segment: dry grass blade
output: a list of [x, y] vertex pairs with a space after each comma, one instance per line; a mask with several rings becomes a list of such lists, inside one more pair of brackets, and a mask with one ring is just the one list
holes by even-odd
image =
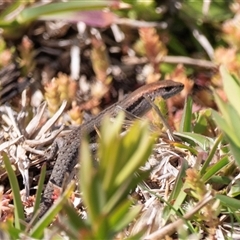
[[26, 127], [26, 132], [30, 138], [33, 134], [34, 134], [36, 130], [40, 123], [42, 117], [47, 105], [45, 101], [44, 103], [43, 103], [38, 107], [36, 115], [35, 115]]
[[43, 139], [39, 139], [35, 140], [36, 139], [28, 139], [30, 140], [26, 139], [25, 141], [25, 145], [26, 144], [29, 146], [36, 146], [49, 144], [53, 142], [54, 140], [58, 135], [64, 128], [64, 126], [62, 126], [57, 130], [53, 131], [50, 136]]
[[16, 122], [14, 117], [12, 108], [10, 106], [6, 105], [5, 108], [9, 118], [11, 121], [11, 123], [14, 129], [18, 136], [19, 137], [21, 136], [21, 132], [19, 128], [17, 123]]
[[48, 131], [59, 118], [62, 114], [67, 104], [67, 101], [63, 101], [62, 105], [61, 106], [58, 111], [54, 114], [54, 116], [50, 119], [43, 125], [41, 129], [37, 135], [37, 137], [41, 136]]
[[19, 140], [23, 138], [23, 136], [21, 136], [17, 138], [9, 141], [3, 142], [5, 143], [0, 144], [0, 152], [3, 151], [7, 148], [8, 148], [13, 145], [17, 143], [18, 143]]

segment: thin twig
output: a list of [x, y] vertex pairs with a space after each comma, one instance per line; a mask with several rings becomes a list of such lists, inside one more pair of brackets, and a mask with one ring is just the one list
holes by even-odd
[[183, 225], [185, 222], [186, 221], [191, 219], [194, 214], [195, 214], [202, 208], [212, 200], [213, 200], [213, 197], [209, 191], [198, 204], [190, 211], [183, 216], [183, 218], [179, 219], [172, 223], [167, 225], [151, 234], [144, 238], [145, 240], [152, 239], [163, 239], [164, 237], [164, 236], [173, 234], [179, 226]]
[[[189, 58], [191, 57], [179, 56], [166, 56], [159, 59], [159, 63], [164, 62], [164, 63], [177, 64], [182, 64], [191, 65], [199, 67], [208, 68], [216, 68], [218, 67], [217, 64], [216, 64], [211, 61], [199, 59]], [[149, 62], [149, 60], [148, 59], [144, 57], [140, 58], [136, 58], [130, 57], [132, 58], [127, 58], [123, 59], [123, 62], [128, 65], [130, 65], [145, 64]]]
[[145, 27], [154, 27], [160, 29], [166, 29], [168, 25], [166, 22], [149, 22], [137, 20], [125, 18], [116, 18], [115, 21], [116, 24], [121, 25], [126, 25], [132, 27], [138, 28]]

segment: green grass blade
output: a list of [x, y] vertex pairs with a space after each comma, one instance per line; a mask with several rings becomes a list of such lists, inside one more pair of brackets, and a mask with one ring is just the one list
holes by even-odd
[[[222, 100], [215, 91], [216, 90], [212, 89], [215, 101], [227, 124], [230, 125], [231, 121], [230, 117], [228, 113], [227, 107], [227, 103]], [[212, 110], [213, 114], [214, 112], [218, 113], [216, 111]]]
[[39, 177], [38, 187], [36, 195], [34, 208], [33, 215], [35, 215], [39, 208], [40, 203], [41, 199], [41, 194], [43, 190], [45, 177], [46, 175], [46, 164], [43, 164], [41, 171], [40, 178]]
[[11, 16], [15, 17], [14, 12], [19, 12], [19, 8], [20, 10], [23, 9], [30, 1], [31, 0], [27, 0], [23, 1], [21, 0], [17, 0], [13, 2], [6, 8], [5, 8], [3, 12], [1, 12], [0, 16], [0, 20], [3, 20], [3, 22], [6, 16], [10, 14]]
[[17, 178], [16, 177], [15, 173], [12, 168], [10, 161], [6, 153], [4, 151], [2, 154], [4, 163], [8, 176], [12, 191], [13, 195], [14, 205], [14, 210], [15, 226], [17, 229], [24, 230], [25, 228], [25, 227], [21, 222], [21, 220], [25, 220], [23, 208], [22, 199], [21, 201], [20, 191]]
[[185, 144], [184, 144], [177, 142], [172, 144], [174, 145], [173, 146], [177, 147], [178, 148], [186, 149], [187, 150], [192, 154], [196, 156], [197, 156], [198, 152], [195, 148], [191, 146], [191, 147]]
[[217, 194], [215, 197], [217, 198], [215, 199], [219, 199], [223, 205], [227, 207], [235, 210], [239, 210], [240, 208], [240, 200], [226, 196], [226, 195]]
[[238, 165], [239, 167], [240, 165], [240, 147], [236, 145], [234, 141], [229, 137], [228, 136], [227, 134], [225, 137], [229, 143], [229, 147], [231, 152], [233, 155], [235, 160]]
[[237, 141], [236, 144], [240, 144], [240, 131], [239, 124], [240, 116], [238, 114], [236, 109], [230, 104], [227, 105], [229, 115], [231, 120], [231, 125], [230, 125], [233, 130], [233, 134], [230, 135], [230, 133], [226, 132], [231, 139], [232, 137], [232, 139], [236, 137]]
[[224, 157], [215, 164], [208, 169], [202, 177], [202, 181], [206, 182], [213, 176], [223, 168], [226, 167], [226, 166], [229, 162], [229, 160], [227, 156]]
[[[154, 139], [149, 137], [148, 125], [147, 125], [146, 121], [144, 125], [140, 122], [136, 122], [135, 126], [132, 126], [131, 130], [128, 132], [128, 136], [134, 136], [138, 141], [134, 143], [136, 144], [134, 148], [135, 149], [136, 149], [132, 155], [123, 168], [116, 177], [116, 185], [119, 185], [126, 179], [142, 165], [143, 165], [150, 155], [151, 154], [154, 141]], [[141, 132], [138, 131], [141, 126]]]
[[118, 207], [110, 217], [109, 220], [111, 222], [111, 226], [114, 230], [116, 232], [120, 231], [124, 228], [127, 227], [128, 224], [134, 220], [141, 210], [142, 207], [139, 205], [140, 206], [135, 206], [131, 208], [130, 209], [130, 204], [127, 202], [125, 202], [125, 204], [121, 206]]
[[81, 167], [79, 173], [80, 175], [79, 180], [80, 178], [80, 187], [83, 193], [83, 200], [86, 205], [88, 209], [88, 214], [90, 223], [91, 222], [96, 222], [98, 217], [105, 202], [105, 193], [102, 188], [101, 182], [99, 178], [99, 174], [98, 173], [93, 165], [93, 162], [89, 148], [88, 142], [87, 141], [84, 137], [81, 143]]
[[[64, 218], [62, 222], [67, 223], [68, 229], [67, 236], [68, 234], [69, 239], [80, 239], [82, 232], [85, 238], [86, 239], [90, 239], [92, 238], [90, 230], [90, 227], [85, 220], [80, 217], [74, 207], [70, 206], [71, 205], [67, 203], [65, 204], [64, 205], [64, 212], [66, 213], [67, 217], [65, 220]], [[62, 227], [60, 223], [59, 226], [60, 229]]]
[[183, 180], [186, 176], [186, 171], [188, 168], [188, 162], [184, 159], [182, 159], [181, 167], [180, 169], [177, 177], [176, 180], [174, 187], [168, 200], [169, 201], [175, 200], [173, 201], [175, 201], [179, 195], [179, 193], [180, 193], [183, 186]]
[[201, 170], [200, 173], [202, 176], [205, 173], [207, 168], [212, 160], [212, 158], [213, 158], [216, 151], [223, 137], [221, 133], [216, 140], [206, 160], [203, 165]]
[[186, 160], [184, 159], [182, 159], [182, 163], [181, 168], [179, 172], [173, 189], [168, 199], [168, 203], [174, 202], [173, 206], [170, 205], [165, 207], [164, 212], [164, 218], [165, 222], [167, 222], [170, 216], [178, 211], [179, 207], [181, 206], [187, 195], [185, 191], [184, 191], [186, 184], [183, 180], [184, 179], [186, 175], [186, 171], [188, 167], [188, 164]]
[[52, 222], [54, 218], [62, 209], [65, 203], [72, 192], [74, 188], [75, 183], [73, 180], [67, 187], [63, 194], [64, 195], [59, 196], [59, 197], [56, 201], [48, 211], [33, 227], [31, 231], [30, 235], [32, 238], [36, 238], [38, 239], [43, 237], [44, 231], [47, 226]]
[[182, 132], [191, 132], [192, 130], [192, 124], [191, 126], [192, 120], [192, 102], [193, 104], [192, 98], [188, 97], [185, 102], [183, 114], [182, 119], [181, 117], [180, 127], [179, 131]]
[[[102, 124], [101, 131], [101, 139], [99, 149], [99, 158], [101, 159], [100, 164], [100, 172], [102, 178], [103, 176], [103, 187], [108, 193], [112, 190], [114, 181], [119, 171], [125, 164], [125, 162], [121, 161], [120, 162], [119, 156], [122, 155], [122, 142], [121, 138], [119, 137], [122, 127], [123, 122], [125, 117], [125, 113], [121, 112], [114, 121], [114, 126], [112, 126], [112, 133], [109, 132], [109, 125], [113, 125], [112, 124], [109, 119], [104, 119]], [[126, 159], [122, 156], [121, 159], [122, 160]], [[111, 162], [109, 162], [110, 157], [111, 158]]]
[[221, 67], [220, 65], [220, 73], [222, 77], [223, 81], [223, 87], [226, 94], [231, 105], [235, 108], [238, 113], [238, 117], [240, 117], [240, 110], [239, 106], [240, 98], [240, 88], [239, 84], [229, 73], [226, 68], [222, 65]]
[[[225, 119], [227, 118], [222, 118], [216, 111], [212, 110], [212, 114], [215, 121], [222, 131], [234, 142], [236, 146], [240, 147], [240, 140], [238, 135], [236, 135], [236, 133], [231, 125], [231, 123], [228, 123]], [[230, 115], [229, 113], [228, 116]]]
[[202, 149], [207, 150], [211, 147], [212, 147], [214, 142], [212, 138], [207, 137], [196, 133], [184, 132], [180, 133], [175, 133], [175, 135], [180, 137], [186, 139], [186, 141], [190, 141], [189, 140], [200, 146]]
[[79, 1], [65, 2], [51, 3], [40, 6], [35, 6], [24, 9], [19, 15], [16, 20], [19, 24], [24, 23], [31, 21], [32, 21], [43, 15], [47, 15], [52, 14], [64, 12], [76, 11], [80, 11], [97, 9], [101, 9], [109, 6], [112, 2], [113, 1], [103, 0], [99, 0], [97, 1]]

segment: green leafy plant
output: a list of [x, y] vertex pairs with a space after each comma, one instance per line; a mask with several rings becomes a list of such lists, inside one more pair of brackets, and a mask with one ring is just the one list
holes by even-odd
[[86, 204], [88, 216], [87, 220], [82, 220], [72, 208], [66, 206], [65, 210], [67, 214], [69, 223], [72, 227], [69, 234], [75, 238], [83, 237], [86, 239], [113, 239], [116, 234], [122, 230], [134, 220], [141, 208], [140, 206], [134, 206], [134, 201], [129, 197], [129, 193], [147, 176], [148, 172], [139, 172], [139, 167], [145, 163], [151, 153], [154, 141], [154, 138], [150, 136], [147, 122], [135, 121], [124, 136], [120, 135], [123, 123], [124, 115], [120, 114], [112, 125], [109, 118], [104, 118], [101, 129], [101, 137], [99, 141], [98, 160], [98, 165], [94, 164], [86, 139], [84, 139], [81, 145], [81, 159], [80, 180], [79, 184], [82, 191], [84, 204]]
[[224, 66], [220, 66], [220, 72], [222, 77], [223, 83], [223, 87], [228, 99], [228, 102], [224, 102], [218, 94], [214, 90], [214, 96], [219, 109], [222, 115], [217, 112], [213, 110], [212, 113], [215, 120], [217, 124], [224, 133], [226, 139], [229, 144], [231, 152], [235, 159], [237, 164], [240, 165], [240, 127], [239, 129], [240, 113], [239, 103], [240, 101], [240, 88], [239, 81], [230, 75]]

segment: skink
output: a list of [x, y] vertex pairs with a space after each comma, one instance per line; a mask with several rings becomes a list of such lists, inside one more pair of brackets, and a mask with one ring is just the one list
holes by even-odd
[[90, 138], [94, 138], [96, 135], [95, 129], [99, 127], [103, 118], [107, 114], [111, 116], [111, 117], [115, 117], [121, 109], [134, 115], [139, 117], [144, 115], [148, 111], [151, 109], [151, 106], [144, 96], [146, 96], [152, 100], [159, 96], [165, 99], [169, 98], [180, 92], [183, 89], [184, 85], [180, 83], [169, 80], [161, 81], [145, 85], [133, 92], [123, 99], [117, 102], [104, 110], [98, 115], [90, 120], [90, 121], [83, 124], [76, 129], [71, 131], [63, 140], [63, 144], [59, 150], [57, 159], [46, 187], [41, 200], [39, 217], [42, 217], [52, 204], [53, 202], [52, 198], [53, 192], [53, 183], [61, 188], [65, 174], [71, 172], [78, 161], [78, 155], [81, 139], [81, 135], [82, 137], [84, 133], [90, 135]]

